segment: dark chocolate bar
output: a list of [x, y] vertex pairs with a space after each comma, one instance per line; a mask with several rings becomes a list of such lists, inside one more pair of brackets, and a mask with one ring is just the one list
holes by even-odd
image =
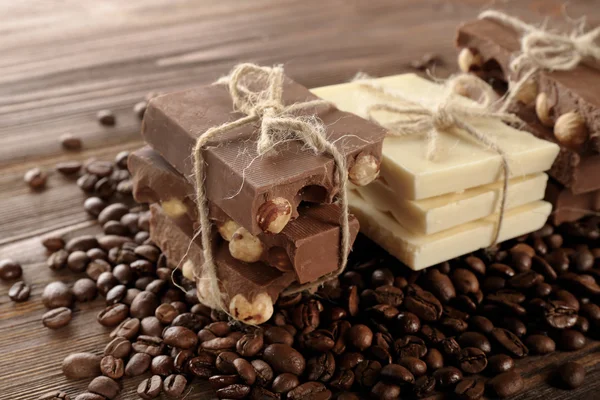
[[[291, 222], [278, 234], [268, 234], [262, 233], [257, 236], [264, 246], [261, 256], [262, 261], [283, 271], [294, 269], [299, 283], [311, 282], [326, 274], [334, 271], [339, 267], [340, 219], [340, 207], [335, 204], [303, 204], [298, 207], [299, 217]], [[129, 166], [134, 182], [133, 194], [138, 202], [149, 203], [161, 203], [167, 214], [176, 219], [184, 218], [190, 221], [197, 221], [197, 214], [193, 186], [155, 151], [147, 146], [131, 154], [129, 158]], [[211, 204], [210, 218], [222, 229], [232, 220], [215, 205]], [[350, 216], [351, 241], [355, 240], [359, 226], [355, 216]]]
[[600, 212], [600, 190], [577, 195], [557, 182], [550, 180], [547, 185], [545, 199], [553, 204], [553, 212], [551, 218], [552, 222], [556, 225], [566, 222], [572, 222], [588, 216], [592, 214]]
[[[245, 125], [217, 136], [206, 147], [203, 155], [206, 165], [206, 192], [209, 199], [236, 222], [255, 236], [269, 229], [264, 225], [265, 215], [271, 213], [270, 202], [280, 200], [286, 203], [294, 218], [298, 216], [296, 209], [302, 200], [318, 203], [332, 203], [339, 191], [334, 160], [327, 154], [316, 154], [306, 150], [300, 141], [290, 141], [277, 145], [272, 154], [257, 158], [256, 144], [258, 123]], [[213, 85], [196, 89], [169, 94], [152, 99], [145, 114], [142, 131], [145, 140], [194, 185], [192, 150], [198, 137], [210, 128], [238, 119], [244, 115], [232, 112], [233, 106], [227, 87], [223, 85]], [[362, 175], [355, 168], [362, 169], [365, 164], [374, 171], [372, 179], [376, 177], [379, 167], [385, 130], [376, 124], [351, 114], [341, 111], [332, 105], [319, 107], [304, 112], [322, 119], [327, 137], [346, 158], [351, 177]], [[283, 91], [283, 101], [285, 105], [319, 99], [308, 90], [290, 79], [285, 77]]]
[[[600, 92], [595, 88], [600, 79], [600, 71], [582, 64], [572, 71], [540, 71], [537, 75], [536, 93], [544, 93], [552, 108], [546, 124], [553, 124], [562, 115], [575, 111], [582, 117], [588, 132], [589, 138], [585, 144], [577, 147], [562, 145], [553, 133], [552, 128], [545, 127], [535, 114], [535, 102], [527, 104], [521, 103], [514, 111], [528, 123], [530, 131], [539, 137], [561, 145], [561, 152], [549, 174], [576, 194], [583, 193], [600, 189]], [[457, 43], [458, 47], [471, 49], [481, 59], [481, 63], [473, 66], [472, 71], [494, 84], [499, 80], [504, 81], [504, 85], [493, 84], [495, 88], [506, 87], [506, 82], [509, 78], [514, 81], [520, 78], [512, 73], [509, 66], [512, 56], [520, 50], [519, 34], [497, 22], [486, 19], [481, 19], [464, 24], [458, 30]]]
[[[228, 295], [225, 301], [229, 306], [228, 311], [238, 318], [248, 323], [262, 323], [269, 319], [272, 313], [272, 306], [282, 291], [295, 281], [295, 274], [291, 272], [283, 272], [262, 263], [247, 263], [241, 262], [230, 256], [226, 243], [222, 243], [216, 251], [215, 256], [218, 277], [223, 291]], [[150, 234], [153, 241], [160, 247], [172, 264], [185, 266], [186, 262], [191, 263], [197, 270], [197, 275], [202, 276], [203, 255], [199, 239], [192, 241], [193, 231], [191, 224], [186, 224], [181, 220], [176, 222], [168, 217], [159, 205], [153, 204], [151, 208]], [[199, 297], [202, 301], [202, 285], [204, 281], [200, 278], [197, 282]]]

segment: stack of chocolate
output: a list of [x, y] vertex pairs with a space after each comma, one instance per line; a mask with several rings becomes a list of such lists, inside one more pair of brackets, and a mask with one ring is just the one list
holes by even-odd
[[[549, 173], [551, 177], [545, 198], [554, 204], [552, 220], [556, 224], [575, 220], [600, 211], [600, 93], [596, 85], [600, 82], [600, 70], [582, 63], [572, 70], [551, 72], [540, 70], [519, 92], [513, 110], [527, 123], [529, 130], [538, 137], [560, 145], [560, 152]], [[510, 69], [510, 63], [514, 56], [521, 51], [520, 34], [512, 29], [490, 19], [480, 19], [464, 24], [458, 31], [457, 44], [462, 49], [459, 55], [459, 65], [462, 70], [474, 72], [492, 84], [501, 94], [506, 91], [509, 81], [516, 82], [520, 77]]]
[[[551, 211], [551, 204], [542, 201], [548, 178], [544, 171], [550, 169], [559, 150], [555, 144], [539, 139], [528, 133], [511, 127], [496, 119], [487, 118], [471, 119], [467, 122], [492, 140], [505, 152], [510, 171], [505, 212], [499, 234], [496, 239], [499, 207], [504, 180], [501, 156], [459, 129], [442, 130], [438, 133], [437, 144], [439, 152], [434, 160], [427, 159], [428, 139], [426, 131], [422, 135], [400, 136], [391, 135], [384, 140], [381, 177], [368, 186], [356, 187], [351, 194], [351, 209], [361, 223], [361, 231], [411, 268], [418, 270], [491, 245], [495, 240], [504, 241], [536, 230], [543, 226]], [[412, 74], [406, 74], [343, 84], [312, 90], [315, 94], [334, 103], [342, 110], [366, 116], [368, 107], [380, 104], [397, 106], [407, 101], [433, 108], [444, 98], [447, 90], [443, 86]], [[393, 131], [393, 124], [413, 116], [388, 113], [368, 114]], [[469, 104], [471, 100], [456, 95], [458, 101]], [[377, 87], [377, 91], [367, 89]]]
[[[309, 283], [338, 269], [340, 265], [340, 206], [334, 203], [341, 187], [336, 177], [334, 160], [328, 155], [307, 151], [299, 141], [290, 141], [277, 145], [272, 154], [257, 157], [256, 142], [259, 130], [257, 123], [249, 123], [211, 139], [203, 152], [205, 163], [205, 189], [208, 196], [217, 274], [231, 314], [241, 321], [259, 324], [269, 319], [278, 296], [289, 286]], [[151, 237], [167, 256], [171, 263], [180, 265], [186, 278], [202, 277], [203, 253], [200, 239], [195, 236], [199, 229], [192, 151], [199, 136], [211, 128], [245, 116], [235, 111], [226, 85], [213, 85], [161, 96], [151, 101], [145, 114], [142, 132], [148, 146], [130, 155], [129, 166], [134, 179], [134, 196], [138, 202], [152, 203]], [[368, 183], [378, 176], [384, 130], [375, 124], [330, 106], [322, 106], [309, 113], [323, 121], [328, 138], [346, 158], [350, 180], [359, 186]], [[283, 89], [283, 103], [287, 105], [318, 99], [305, 88], [285, 77]], [[359, 227], [356, 218], [350, 216], [351, 241], [355, 240]], [[197, 279], [198, 291], [202, 293], [203, 279]]]

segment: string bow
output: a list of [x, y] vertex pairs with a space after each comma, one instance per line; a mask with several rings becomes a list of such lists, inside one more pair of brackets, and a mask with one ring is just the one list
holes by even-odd
[[[394, 103], [379, 103], [367, 107], [366, 112], [370, 120], [377, 121], [374, 115], [377, 112], [386, 112], [407, 117], [386, 126], [389, 136], [400, 136], [427, 135], [427, 160], [434, 160], [439, 153], [438, 139], [442, 132], [450, 133], [459, 128], [477, 141], [498, 154], [502, 158], [503, 176], [503, 186], [498, 219], [493, 239], [493, 244], [497, 242], [502, 227], [506, 206], [508, 182], [510, 171], [506, 154], [495, 142], [470, 124], [465, 121], [472, 118], [489, 118], [511, 123], [521, 123], [520, 119], [516, 116], [507, 112], [490, 110], [490, 106], [494, 102], [495, 94], [492, 88], [482, 80], [472, 75], [464, 74], [449, 78], [445, 84], [446, 93], [438, 103], [431, 106], [424, 105], [407, 99], [395, 91], [383, 87], [372, 82], [365, 81], [360, 83], [361, 87], [375, 94], [388, 96], [394, 99]], [[455, 89], [459, 86], [466, 86], [479, 92], [481, 96], [478, 102], [467, 103], [455, 94]]]
[[502, 109], [506, 110], [512, 103], [522, 87], [532, 76], [541, 70], [556, 71], [566, 71], [571, 70], [583, 63], [597, 68], [600, 61], [600, 46], [596, 43], [600, 35], [600, 26], [586, 33], [583, 30], [583, 24], [569, 34], [553, 33], [526, 23], [519, 19], [495, 10], [488, 10], [479, 15], [479, 19], [490, 19], [512, 29], [516, 32], [522, 34], [520, 41], [521, 45], [521, 52], [510, 64], [511, 70], [519, 76], [524, 70], [529, 69], [516, 83], [506, 99]]
[[204, 260], [201, 279], [208, 280], [207, 293], [202, 296], [205, 304], [211, 307], [225, 310], [224, 301], [225, 296], [220, 287], [210, 239], [211, 223], [209, 219], [208, 202], [204, 186], [205, 174], [205, 165], [203, 155], [203, 149], [213, 137], [251, 123], [260, 122], [259, 135], [256, 144], [257, 156], [263, 156], [274, 150], [277, 144], [289, 140], [298, 140], [316, 154], [330, 154], [336, 163], [337, 180], [340, 186], [340, 204], [342, 212], [341, 218], [340, 269], [321, 278], [315, 282], [288, 289], [285, 293], [292, 294], [317, 286], [343, 272], [350, 248], [349, 215], [346, 188], [348, 180], [345, 156], [326, 138], [324, 125], [314, 116], [295, 115], [298, 113], [321, 106], [330, 106], [330, 103], [323, 100], [313, 100], [287, 105], [283, 103], [283, 93], [284, 71], [282, 66], [266, 67], [245, 63], [236, 66], [229, 75], [218, 80], [216, 84], [226, 84], [233, 103], [233, 109], [246, 115], [238, 119], [209, 129], [200, 135], [193, 150], [197, 203]]

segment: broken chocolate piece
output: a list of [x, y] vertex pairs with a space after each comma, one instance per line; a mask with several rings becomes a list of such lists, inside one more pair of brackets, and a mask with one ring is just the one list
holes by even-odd
[[546, 200], [553, 204], [552, 222], [557, 226], [564, 222], [569, 222], [576, 221], [591, 214], [600, 212], [600, 190], [581, 194], [573, 194], [570, 190], [565, 188], [557, 182], [549, 180], [546, 190]]
[[[283, 271], [295, 270], [299, 284], [311, 282], [339, 268], [340, 217], [341, 211], [338, 205], [334, 204], [301, 204], [298, 208], [299, 216], [286, 225], [279, 234], [260, 233], [257, 237], [265, 247], [259, 259]], [[165, 213], [175, 219], [184, 218], [188, 221], [197, 221], [197, 214], [193, 186], [155, 151], [147, 146], [131, 154], [129, 158], [129, 166], [134, 182], [134, 195], [137, 201], [148, 203], [160, 203]], [[210, 217], [216, 223], [219, 233], [229, 242], [239, 227], [230, 217], [215, 205], [210, 204]], [[355, 217], [350, 216], [350, 238], [353, 242], [358, 232], [358, 222]]]
[[[206, 164], [206, 192], [209, 199], [235, 221], [254, 235], [262, 233], [258, 209], [266, 202], [278, 198], [286, 199], [292, 205], [292, 218], [299, 216], [296, 209], [301, 201], [321, 203], [332, 203], [339, 191], [334, 160], [326, 154], [316, 154], [306, 150], [301, 141], [289, 141], [276, 145], [272, 154], [257, 158], [256, 141], [258, 136], [257, 123], [245, 125], [219, 135], [210, 140], [203, 153]], [[152, 99], [145, 114], [142, 132], [145, 140], [184, 176], [194, 184], [192, 150], [198, 137], [210, 128], [239, 119], [243, 114], [232, 112], [233, 106], [227, 87], [220, 85], [212, 85], [201, 88], [165, 95]], [[348, 168], [352, 169], [358, 159], [375, 159], [379, 164], [385, 130], [376, 124], [337, 109], [331, 105], [318, 107], [308, 113], [321, 119], [326, 129], [327, 139], [333, 143], [346, 158]], [[285, 77], [283, 88], [283, 103], [287, 105], [319, 99], [304, 87]], [[354, 175], [361, 177], [361, 183], [365, 182], [361, 171], [354, 171]], [[378, 164], [373, 174], [371, 181], [375, 178], [378, 171]]]

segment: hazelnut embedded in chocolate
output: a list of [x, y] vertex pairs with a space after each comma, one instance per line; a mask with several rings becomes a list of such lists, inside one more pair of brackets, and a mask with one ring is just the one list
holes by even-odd
[[191, 260], [186, 260], [182, 266], [182, 275], [187, 279], [192, 281], [195, 280], [194, 272], [196, 268], [194, 264], [193, 264]]
[[538, 85], [536, 81], [531, 78], [525, 82], [520, 88], [516, 94], [516, 99], [526, 105], [531, 105], [536, 101], [536, 97], [538, 93]]
[[234, 318], [248, 324], [261, 324], [270, 319], [273, 313], [273, 302], [270, 296], [266, 293], [259, 293], [252, 302], [248, 301], [242, 294], [238, 294], [231, 299], [229, 307], [229, 311]]
[[171, 218], [177, 218], [187, 213], [187, 208], [185, 204], [181, 200], [174, 198], [167, 200], [162, 202], [161, 205], [165, 213]]
[[277, 197], [262, 204], [258, 211], [257, 218], [257, 222], [262, 231], [276, 234], [281, 232], [290, 220], [292, 212], [292, 207], [289, 201], [285, 198]]
[[458, 63], [459, 69], [463, 72], [469, 72], [473, 68], [477, 68], [483, 66], [483, 61], [480, 55], [474, 51], [468, 48], [464, 48], [459, 52], [458, 59]]
[[217, 222], [217, 229], [221, 236], [224, 240], [230, 242], [234, 234], [240, 227], [236, 222], [232, 220], [227, 220], [229, 221], [221, 222]]
[[264, 250], [264, 247], [261, 241], [256, 237], [252, 235], [244, 228], [240, 227], [232, 236], [229, 246], [229, 250], [232, 256], [233, 257], [241, 261], [248, 262], [255, 262], [259, 261]]
[[584, 120], [577, 112], [569, 112], [560, 116], [556, 121], [554, 128], [554, 135], [559, 142], [564, 145], [573, 148], [578, 148], [586, 142], [588, 138], [588, 130]]
[[535, 106], [536, 114], [539, 120], [543, 125], [548, 127], [552, 127], [554, 123], [552, 117], [552, 107], [550, 103], [549, 99], [546, 93], [540, 92], [536, 98], [536, 102]]
[[348, 177], [352, 183], [358, 186], [364, 186], [372, 182], [378, 176], [380, 168], [380, 164], [377, 158], [369, 154], [361, 154], [356, 158], [355, 163], [348, 172]]

